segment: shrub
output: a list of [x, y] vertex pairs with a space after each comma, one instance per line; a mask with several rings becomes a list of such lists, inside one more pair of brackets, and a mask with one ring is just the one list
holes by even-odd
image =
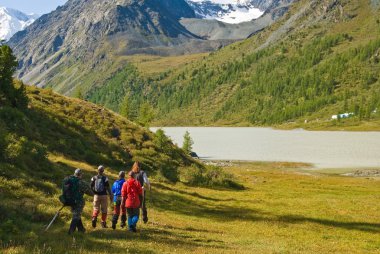
[[6, 141], [7, 145], [4, 152], [5, 160], [11, 162], [17, 162], [20, 157], [24, 154], [25, 149], [25, 145], [27, 142], [27, 138], [25, 137], [18, 138], [15, 134], [10, 134], [6, 136]]
[[207, 166], [204, 168], [194, 165], [190, 167], [186, 167], [179, 170], [180, 176], [180, 180], [186, 184], [193, 186], [213, 187], [217, 187], [239, 189], [243, 189], [245, 187], [235, 182], [232, 174], [226, 173], [222, 168], [214, 166]]

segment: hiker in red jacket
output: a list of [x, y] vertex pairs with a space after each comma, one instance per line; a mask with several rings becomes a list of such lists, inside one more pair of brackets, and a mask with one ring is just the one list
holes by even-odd
[[121, 193], [122, 195], [122, 206], [124, 206], [127, 208], [128, 220], [128, 225], [129, 231], [133, 232], [137, 232], [136, 227], [136, 225], [139, 219], [139, 214], [140, 202], [139, 195], [143, 195], [143, 191], [141, 186], [139, 182], [135, 179], [136, 175], [132, 170], [128, 174], [129, 178], [123, 185]]

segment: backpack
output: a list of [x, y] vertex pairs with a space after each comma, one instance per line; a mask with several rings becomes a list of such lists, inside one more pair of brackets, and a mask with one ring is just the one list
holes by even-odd
[[74, 206], [78, 203], [80, 199], [79, 186], [79, 180], [78, 178], [73, 176], [68, 176], [70, 177], [66, 177], [63, 181], [62, 188], [62, 194], [59, 198], [59, 199], [63, 205], [68, 206]]
[[100, 177], [96, 176], [95, 179], [94, 183], [94, 187], [93, 188], [95, 193], [100, 193], [104, 192], [105, 188], [105, 177], [103, 176]]

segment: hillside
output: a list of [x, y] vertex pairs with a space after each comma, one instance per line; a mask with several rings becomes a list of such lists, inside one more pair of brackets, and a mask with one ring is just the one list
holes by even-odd
[[[123, 94], [128, 95], [128, 100], [133, 104], [150, 103], [157, 111], [156, 125], [288, 125], [309, 128], [316, 126], [326, 127], [355, 126], [367, 125], [368, 121], [378, 122], [379, 118], [380, 60], [380, 36], [379, 5], [377, 1], [323, 0], [325, 1], [297, 1], [283, 19], [244, 41], [233, 44], [192, 63], [165, 72], [152, 78], [147, 78], [133, 71], [137, 86], [125, 85], [116, 79], [123, 71], [106, 81], [103, 86], [93, 90], [87, 97], [97, 102], [97, 94], [108, 94], [101, 103], [107, 105], [112, 103], [115, 110], [123, 100]], [[331, 122], [331, 116], [346, 112], [354, 112], [354, 118]], [[113, 89], [117, 85], [123, 89]]]
[[75, 167], [84, 167], [87, 181], [95, 172], [96, 165], [104, 164], [107, 168], [107, 173], [114, 178], [119, 170], [128, 170], [134, 161], [141, 161], [144, 169], [152, 176], [163, 181], [178, 181], [178, 168], [195, 163], [169, 141], [158, 137], [139, 126], [103, 108], [90, 103], [57, 95], [50, 90], [45, 90], [29, 87], [27, 93], [30, 101], [28, 109], [22, 110], [0, 104], [0, 197], [2, 201], [0, 208], [0, 225], [3, 231], [0, 235], [0, 241], [21, 239], [26, 240], [24, 233], [37, 232], [50, 217], [50, 211], [58, 205], [57, 198], [61, 182], [64, 176], [72, 174]]
[[[231, 125], [273, 125], [297, 120], [320, 121], [330, 120], [331, 115], [346, 112], [354, 112], [358, 120], [375, 118], [379, 119], [379, 115], [374, 113], [380, 102], [380, 67], [379, 60], [380, 36], [379, 9], [366, 1], [300, 1], [287, 16], [287, 18], [248, 40], [230, 46], [193, 65], [173, 73], [163, 82], [164, 86], [158, 88], [161, 94], [157, 106], [165, 116], [159, 124], [173, 124], [190, 125], [194, 124]], [[185, 113], [188, 118], [180, 118]]]

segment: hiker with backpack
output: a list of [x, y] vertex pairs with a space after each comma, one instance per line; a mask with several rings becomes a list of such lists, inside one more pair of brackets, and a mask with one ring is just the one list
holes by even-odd
[[146, 186], [150, 191], [151, 189], [151, 185], [148, 178], [146, 173], [141, 169], [140, 164], [139, 162], [135, 162], [133, 165], [132, 170], [136, 175], [136, 178], [138, 182], [139, 182], [143, 189], [143, 194], [139, 197], [141, 202], [140, 207], [142, 210], [142, 214], [143, 222], [146, 223], [148, 222], [147, 210], [146, 205], [146, 198], [145, 200], [146, 194]]
[[122, 190], [122, 203], [121, 205], [127, 209], [128, 219], [128, 230], [132, 232], [137, 232], [136, 226], [139, 219], [140, 198], [138, 197], [143, 194], [143, 190], [139, 182], [134, 178], [136, 178], [136, 174], [132, 171], [131, 170], [128, 174], [129, 178], [123, 185]]
[[117, 222], [120, 215], [120, 210], [121, 212], [121, 222], [120, 227], [124, 228], [126, 224], [126, 207], [121, 205], [122, 201], [122, 195], [121, 193], [122, 187], [125, 181], [125, 173], [124, 171], [120, 171], [118, 177], [119, 175], [119, 180], [115, 181], [112, 187], [113, 199], [114, 205], [114, 209], [112, 221], [112, 229], [116, 229]]
[[98, 168], [98, 174], [91, 179], [91, 187], [94, 193], [94, 200], [93, 204], [94, 206], [92, 220], [92, 227], [95, 228], [97, 223], [97, 218], [101, 209], [101, 224], [102, 228], [107, 228], [106, 221], [107, 217], [108, 201], [108, 194], [111, 204], [113, 199], [110, 187], [108, 178], [104, 174], [105, 168], [101, 164]]
[[75, 170], [74, 175], [64, 178], [62, 190], [63, 194], [60, 197], [60, 201], [66, 206], [71, 206], [72, 215], [72, 219], [68, 233], [68, 234], [72, 234], [77, 228], [79, 232], [84, 233], [85, 231], [81, 218], [81, 216], [85, 203], [83, 196], [85, 194], [91, 195], [92, 197], [93, 193], [89, 185], [82, 180], [82, 170], [79, 168]]

